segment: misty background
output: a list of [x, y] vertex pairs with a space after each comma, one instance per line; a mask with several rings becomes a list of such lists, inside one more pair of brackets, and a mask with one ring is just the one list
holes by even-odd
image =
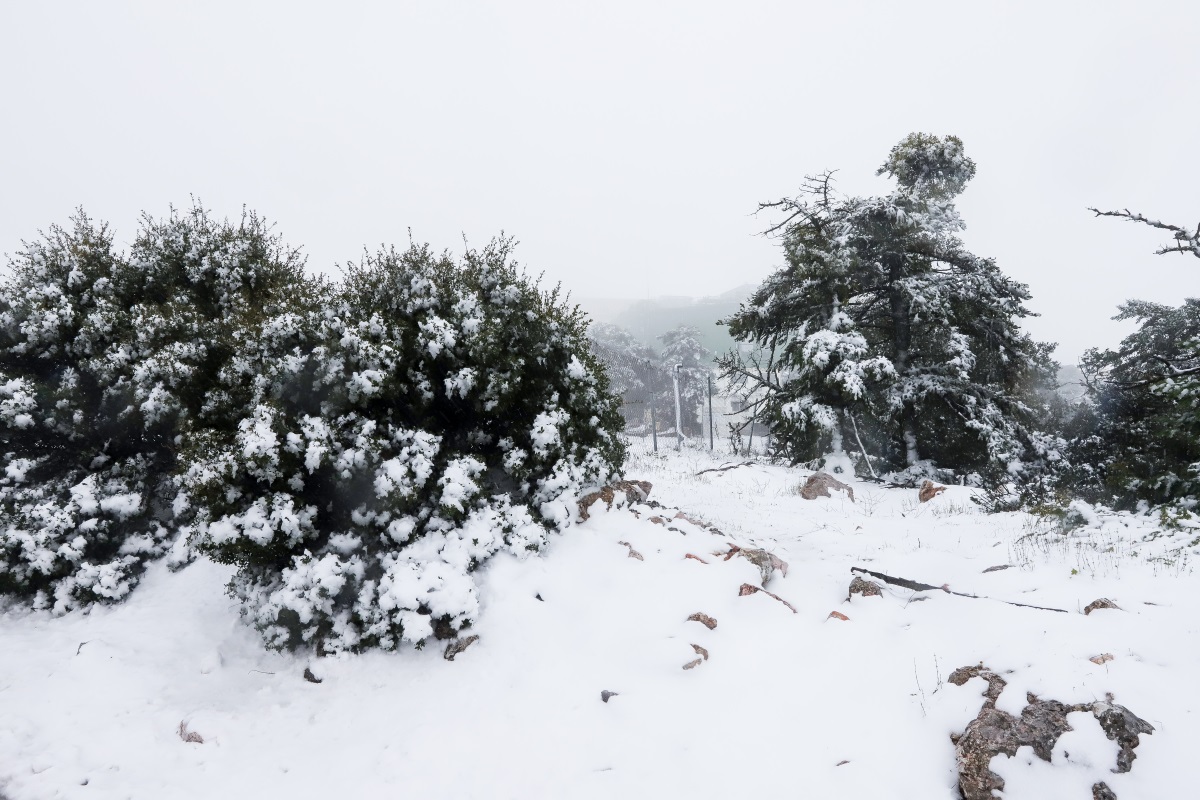
[[1094, 217], [1086, 207], [1128, 208], [1184, 226], [1200, 222], [1195, 86], [1200, 74], [1200, 5], [1184, 2], [1063, 2], [960, 3], [944, 2], [551, 3], [82, 2], [7, 4], [0, 8], [0, 253], [10, 253], [79, 206], [114, 226], [120, 243], [132, 238], [141, 211], [160, 216], [194, 196], [220, 216], [256, 208], [307, 254], [310, 271], [333, 273], [367, 248], [414, 239], [457, 251], [505, 231], [521, 240], [517, 259], [551, 283], [559, 282], [592, 313], [652, 340], [656, 329], [724, 316], [782, 261], [775, 242], [758, 235], [772, 220], [753, 214], [759, 202], [795, 194], [804, 175], [835, 168], [840, 189], [857, 194], [885, 193], [889, 184], [873, 174], [894, 143], [912, 130], [960, 136], [979, 172], [959, 201], [968, 246], [1032, 288], [1035, 317], [1025, 325], [1036, 338], [1060, 342], [1059, 359], [1071, 363], [1087, 346], [1113, 347], [1133, 324], [1110, 321], [1119, 302], [1134, 297], [1176, 305], [1200, 285], [1192, 259], [1152, 254], [1168, 238], [1146, 227]]

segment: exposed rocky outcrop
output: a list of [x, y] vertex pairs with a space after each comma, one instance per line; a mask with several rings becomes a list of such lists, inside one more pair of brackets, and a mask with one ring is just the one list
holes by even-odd
[[578, 509], [581, 520], [588, 520], [590, 507], [598, 501], [604, 501], [607, 508], [611, 509], [618, 493], [624, 494], [626, 504], [630, 504], [647, 501], [653, 485], [647, 481], [624, 480], [616, 482], [597, 491], [586, 494], [578, 502]]
[[[1066, 718], [1070, 712], [1090, 711], [1097, 720], [1109, 739], [1117, 742], [1120, 748], [1115, 772], [1127, 772], [1131, 769], [1140, 735], [1153, 733], [1154, 728], [1124, 707], [1108, 701], [1088, 703], [1065, 704], [1055, 700], [1043, 700], [1031, 694], [1027, 694], [1027, 703], [1019, 718], [996, 708], [996, 701], [1005, 688], [1006, 680], [982, 665], [958, 668], [948, 678], [950, 683], [961, 686], [974, 677], [982, 678], [989, 684], [984, 693], [985, 700], [977, 717], [959, 734], [951, 734], [951, 740], [955, 745], [959, 776], [959, 789], [964, 800], [994, 800], [993, 791], [1004, 790], [1004, 780], [989, 768], [992, 757], [1002, 753], [1012, 758], [1020, 747], [1029, 746], [1040, 759], [1050, 762], [1055, 744], [1063, 733], [1073, 730]], [[1093, 797], [1115, 800], [1115, 796], [1105, 784], [1099, 783], [1093, 787]]]

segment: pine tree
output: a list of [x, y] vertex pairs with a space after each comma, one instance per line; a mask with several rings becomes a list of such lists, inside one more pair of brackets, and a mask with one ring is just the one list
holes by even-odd
[[879, 172], [895, 180], [897, 189], [885, 197], [845, 197], [835, 191], [831, 173], [808, 179], [799, 197], [760, 205], [760, 209], [785, 214], [767, 233], [780, 236], [787, 265], [767, 280], [727, 323], [734, 338], [759, 349], [755, 359], [736, 349], [721, 359], [722, 373], [758, 403], [760, 419], [771, 425], [779, 452], [794, 460], [809, 460], [847, 441], [880, 455], [887, 468], [906, 468], [915, 475], [936, 466], [1001, 479], [1054, 456], [1055, 442], [1034, 430], [1038, 399], [1032, 387], [1053, 380], [1052, 346], [1037, 344], [1019, 330], [1017, 320], [1029, 315], [1027, 288], [1003, 275], [993, 260], [969, 253], [956, 234], [964, 227], [953, 202], [976, 171], [958, 138], [911, 134], [894, 147]]
[[699, 436], [704, 430], [701, 411], [706, 401], [713, 354], [701, 344], [699, 330], [692, 326], [681, 325], [657, 337], [663, 346], [658, 358], [663, 388], [655, 395], [660, 418], [674, 420], [674, 375], [678, 378], [681, 412], [681, 427], [685, 436]]
[[[1139, 327], [1114, 350], [1088, 350], [1081, 363], [1091, 386], [1090, 405], [1076, 422], [1071, 443], [1073, 470], [1065, 480], [1070, 489], [1096, 501], [1111, 502], [1122, 507], [1167, 504], [1188, 508], [1200, 503], [1200, 300], [1190, 298], [1177, 307], [1135, 300], [1121, 304], [1116, 320], [1136, 320]], [[1200, 225], [1193, 231], [1126, 211], [1104, 212], [1092, 209], [1099, 216], [1113, 216], [1170, 232], [1172, 241], [1157, 250], [1157, 254], [1180, 253], [1200, 257]]]
[[612, 323], [592, 322], [588, 328], [588, 335], [595, 356], [604, 366], [608, 376], [610, 389], [627, 403], [645, 403], [663, 380], [654, 350], [639, 340], [628, 330]]

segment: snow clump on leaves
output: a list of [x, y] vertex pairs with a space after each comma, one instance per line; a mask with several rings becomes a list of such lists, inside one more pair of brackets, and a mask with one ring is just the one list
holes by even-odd
[[502, 239], [455, 260], [424, 247], [381, 251], [350, 267], [346, 280], [305, 323], [318, 345], [287, 344], [264, 360], [254, 378], [252, 398], [235, 425], [215, 427], [188, 443], [180, 504], [196, 510], [191, 539], [215, 560], [239, 566], [229, 590], [272, 648], [315, 647], [320, 653], [389, 648], [452, 636], [475, 620], [480, 602], [471, 572], [500, 550], [522, 556], [541, 549], [549, 531], [569, 525], [575, 496], [586, 487], [608, 481], [623, 462], [619, 413], [603, 371], [588, 347], [584, 314], [527, 278], [510, 259], [512, 241]]
[[165, 555], [176, 535], [173, 474], [180, 445], [201, 428], [227, 424], [248, 399], [247, 343], [259, 341], [264, 324], [293, 298], [304, 265], [296, 252], [286, 250], [259, 217], [247, 213], [238, 224], [214, 221], [199, 207], [158, 220], [146, 217], [128, 255], [114, 251], [112, 234], [79, 211], [68, 228], [53, 227], [12, 259], [0, 296], [0, 592], [60, 614], [96, 601], [119, 601], [134, 587], [148, 560]]

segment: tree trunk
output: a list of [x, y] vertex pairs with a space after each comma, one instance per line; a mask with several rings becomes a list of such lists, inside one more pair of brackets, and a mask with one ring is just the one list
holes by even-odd
[[[903, 256], [895, 255], [890, 258], [889, 271], [890, 295], [890, 314], [893, 327], [893, 364], [898, 380], [902, 382], [909, 376], [909, 359], [912, 336], [910, 299], [899, 285], [904, 276]], [[916, 407], [912, 400], [904, 398], [900, 418], [900, 431], [907, 465], [912, 466], [920, 459], [916, 431]]]

